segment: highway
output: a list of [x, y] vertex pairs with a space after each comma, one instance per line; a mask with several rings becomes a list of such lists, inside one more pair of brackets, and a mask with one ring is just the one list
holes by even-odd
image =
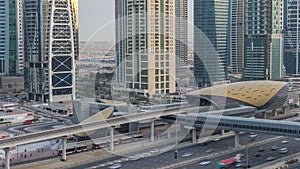
[[[215, 142], [211, 141], [206, 146], [200, 145], [194, 145], [183, 148], [178, 149], [179, 154], [178, 157], [179, 157], [178, 162], [182, 162], [186, 159], [198, 158], [208, 156], [214, 156], [209, 158], [212, 162], [210, 165], [199, 167], [198, 162], [179, 167], [180, 168], [190, 169], [199, 168], [206, 168], [208, 169], [215, 168], [216, 162], [229, 158], [233, 157], [240, 152], [246, 155], [246, 149], [232, 153], [220, 156], [219, 153], [230, 149], [233, 147], [233, 137], [229, 137]], [[253, 166], [256, 165], [263, 164], [269, 156], [273, 156], [277, 159], [285, 156], [288, 154], [279, 154], [278, 151], [271, 151], [271, 146], [274, 145], [278, 146], [280, 148], [287, 147], [289, 151], [288, 153], [289, 155], [300, 151], [300, 147], [298, 146], [297, 141], [292, 138], [289, 138], [290, 143], [284, 144], [280, 142], [282, 139], [274, 141], [270, 143], [257, 146], [249, 148], [249, 164]], [[167, 166], [177, 162], [174, 158], [174, 149], [164, 153], [160, 153], [155, 156], [144, 158], [139, 159], [135, 161], [122, 162], [122, 168], [128, 169], [133, 168], [157, 168]], [[99, 169], [102, 164], [106, 166], [101, 168], [106, 168], [111, 165], [115, 161], [121, 160], [125, 157], [118, 157], [118, 156], [106, 160], [102, 160], [85, 165], [79, 166], [76, 168], [91, 168], [94, 166]], [[275, 137], [276, 136], [264, 135], [258, 135], [254, 142], [253, 141], [249, 142], [249, 138], [247, 134], [241, 136], [240, 140], [241, 144], [247, 144], [257, 142]], [[146, 150], [129, 154], [126, 157], [134, 155], [139, 155], [145, 153], [150, 153], [151, 149]], [[259, 153], [262, 155], [259, 158], [254, 156], [260, 152], [256, 152], [260, 147], [264, 147], [264, 151]], [[191, 157], [184, 158], [180, 156], [188, 152], [194, 153]], [[212, 152], [207, 152], [208, 150], [212, 150]], [[161, 149], [161, 146], [156, 148]], [[245, 156], [242, 160], [245, 161]]]

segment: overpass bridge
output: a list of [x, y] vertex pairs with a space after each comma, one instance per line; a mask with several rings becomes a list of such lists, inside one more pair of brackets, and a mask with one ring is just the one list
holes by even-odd
[[177, 124], [178, 123], [187, 127], [184, 127], [193, 130], [193, 137], [195, 137], [195, 128], [216, 129], [235, 131], [235, 147], [239, 147], [239, 132], [252, 132], [268, 134], [275, 135], [293, 137], [300, 137], [300, 123], [298, 122], [287, 121], [277, 120], [257, 119], [253, 118], [244, 118], [240, 117], [224, 116], [216, 115], [205, 113], [191, 113], [184, 115], [174, 115], [170, 116], [162, 117], [162, 120], [169, 122], [173, 122], [177, 120]]

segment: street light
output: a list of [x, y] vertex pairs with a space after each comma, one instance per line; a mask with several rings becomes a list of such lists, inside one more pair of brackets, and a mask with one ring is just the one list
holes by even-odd
[[248, 169], [249, 163], [248, 165], [249, 161], [248, 163], [249, 152], [249, 149], [247, 145], [246, 146], [246, 168]]

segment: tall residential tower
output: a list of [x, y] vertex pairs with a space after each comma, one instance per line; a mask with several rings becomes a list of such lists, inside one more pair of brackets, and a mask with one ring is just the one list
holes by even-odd
[[70, 100], [75, 97], [75, 60], [78, 59], [78, 0], [26, 0], [24, 6], [24, 10], [25, 42], [25, 88], [29, 95], [29, 99], [44, 102], [54, 102]]
[[116, 14], [116, 44], [117, 61], [116, 76], [117, 81], [123, 84], [125, 88], [151, 95], [154, 94], [162, 94], [173, 93], [176, 91], [175, 84], [175, 56], [176, 52], [175, 29], [175, 0], [115, 0]]
[[0, 74], [9, 76], [14, 75], [18, 75], [23, 74], [24, 70], [24, 47], [23, 40], [24, 42], [23, 35], [23, 13], [22, 8], [23, 0], [2, 0], [0, 3]]

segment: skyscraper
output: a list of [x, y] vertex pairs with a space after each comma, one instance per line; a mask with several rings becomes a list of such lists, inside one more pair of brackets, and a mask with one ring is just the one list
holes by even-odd
[[245, 25], [245, 4], [246, 0], [231, 0], [230, 7], [230, 36], [229, 50], [229, 54], [230, 60], [229, 58], [230, 63], [231, 73], [234, 74], [240, 75], [243, 73], [244, 63], [244, 45]]
[[158, 0], [115, 0], [116, 10], [116, 42], [117, 64], [116, 73], [117, 81], [124, 84], [125, 88], [147, 94], [162, 94], [173, 93], [176, 91], [175, 84], [175, 56], [176, 52], [175, 31], [175, 0], [162, 1]]
[[299, 31], [297, 31], [300, 27], [300, 23], [298, 22], [300, 11], [299, 4], [300, 6], [300, 0], [285, 0], [285, 5], [286, 9], [285, 16], [286, 21], [285, 22], [285, 43], [284, 64], [286, 68], [286, 73], [293, 74], [299, 74], [299, 66], [300, 60], [299, 62], [300, 51], [299, 53], [300, 44], [299, 39], [300, 41], [300, 36]]
[[[197, 80], [198, 86], [212, 85], [216, 82], [222, 81], [226, 80], [226, 76], [227, 62], [228, 58], [227, 54], [228, 24], [229, 17], [228, 16], [229, 8], [228, 10], [229, 0], [198, 0], [194, 2], [194, 24], [197, 30], [194, 31], [194, 47], [195, 55], [194, 62], [194, 69], [195, 79]], [[214, 50], [206, 47], [209, 43], [213, 44]], [[206, 41], [203, 37], [201, 32], [206, 35], [206, 36], [210, 42]]]
[[188, 0], [175, 0], [175, 8], [176, 24], [175, 22], [176, 30], [176, 67], [185, 66], [187, 65], [188, 55]]
[[283, 38], [282, 34], [283, 26], [283, 4], [282, 0], [247, 0], [246, 19], [246, 23], [245, 52], [245, 67], [243, 76], [245, 80], [266, 79], [277, 79], [282, 78], [283, 74]]
[[18, 75], [23, 74], [24, 60], [23, 34], [22, 15], [23, 12], [21, 7], [22, 5], [22, 0], [5, 0], [0, 2], [0, 74], [7, 75]]
[[72, 97], [75, 98], [75, 61], [78, 57], [78, 0], [54, 0], [50, 1], [30, 0], [26, 0], [24, 3], [24, 10], [25, 42], [25, 88], [29, 95], [29, 99], [44, 102], [53, 102], [71, 100]]

